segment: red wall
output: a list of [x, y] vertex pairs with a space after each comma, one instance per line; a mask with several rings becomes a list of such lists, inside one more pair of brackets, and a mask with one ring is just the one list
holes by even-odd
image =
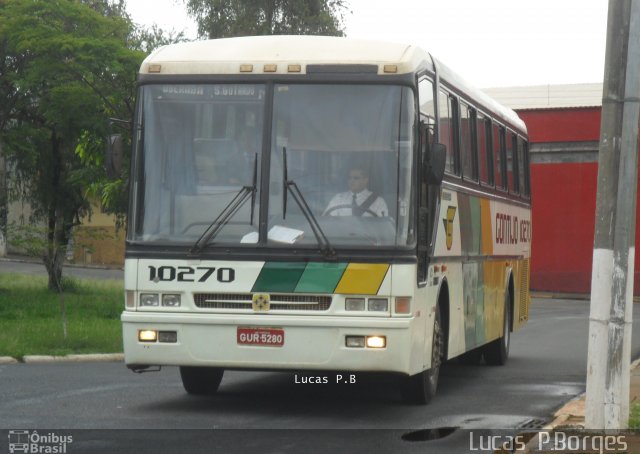
[[587, 108], [555, 109], [539, 110], [526, 110], [518, 111], [519, 115], [527, 125], [530, 143], [562, 142], [599, 141], [600, 125], [600, 107], [589, 107]]
[[[598, 166], [596, 162], [547, 163], [533, 163], [531, 167], [533, 229], [532, 238], [531, 289], [536, 290], [556, 292], [590, 293], [595, 217], [595, 208]], [[519, 111], [519, 115], [527, 125], [531, 143], [568, 142], [593, 142], [599, 140], [600, 122], [600, 108], [589, 108]], [[640, 295], [640, 255], [636, 253], [634, 295]], [[636, 221], [636, 238], [640, 238], [640, 221]]]
[[575, 293], [590, 293], [592, 251], [594, 236], [594, 222], [597, 174], [597, 162], [557, 164], [536, 164], [531, 167], [532, 187], [532, 215], [533, 219], [532, 240], [531, 289], [538, 290]]

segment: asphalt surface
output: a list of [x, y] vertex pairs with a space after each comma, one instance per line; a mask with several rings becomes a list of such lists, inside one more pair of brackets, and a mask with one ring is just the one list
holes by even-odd
[[[63, 269], [63, 276], [70, 276], [83, 279], [113, 279], [122, 280], [124, 273], [122, 269], [113, 269], [102, 267], [86, 267], [65, 265]], [[4, 258], [0, 258], [0, 274], [5, 273], [15, 273], [29, 275], [46, 275], [46, 270], [43, 263], [32, 259], [25, 259], [21, 258], [16, 260]]]
[[[500, 428], [515, 434], [521, 427], [549, 420], [554, 411], [585, 389], [589, 301], [553, 300], [533, 300], [530, 323], [513, 335], [510, 361], [504, 367], [470, 366], [450, 361], [443, 368], [437, 396], [429, 406], [409, 406], [401, 402], [395, 378], [357, 374], [356, 383], [298, 384], [294, 373], [226, 372], [217, 396], [206, 398], [185, 395], [176, 368], [165, 368], [160, 372], [135, 375], [119, 363], [20, 364], [0, 366], [0, 428], [7, 430], [45, 428], [63, 433], [69, 429], [76, 439], [67, 452], [270, 452], [397, 452], [446, 453], [469, 452], [472, 440], [479, 449], [481, 434], [495, 434]], [[418, 442], [405, 440], [412, 432], [448, 427], [459, 428], [446, 437], [431, 441], [420, 441], [426, 432], [413, 433]], [[632, 356], [640, 356], [640, 336], [633, 337]], [[640, 322], [640, 312], [634, 307], [634, 329]], [[142, 429], [109, 431], [94, 429]], [[336, 376], [328, 375], [330, 383]], [[206, 429], [189, 431], [175, 429]]]

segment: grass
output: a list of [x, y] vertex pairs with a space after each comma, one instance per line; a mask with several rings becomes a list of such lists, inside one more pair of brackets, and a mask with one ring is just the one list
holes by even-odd
[[61, 295], [47, 290], [47, 277], [15, 274], [0, 274], [0, 356], [11, 356], [19, 359], [26, 355], [60, 355], [80, 353], [114, 353], [122, 351], [122, 334], [120, 317], [123, 307], [123, 282], [114, 280], [108, 281], [65, 279], [63, 296], [66, 308], [68, 332], [68, 337], [64, 339], [61, 306]]
[[629, 421], [629, 429], [636, 430], [640, 430], [640, 405], [639, 403], [635, 403], [631, 405]]

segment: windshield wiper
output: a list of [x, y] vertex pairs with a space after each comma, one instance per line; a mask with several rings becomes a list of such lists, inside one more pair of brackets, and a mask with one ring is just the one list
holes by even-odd
[[303, 214], [307, 220], [318, 243], [323, 254], [329, 258], [335, 257], [336, 253], [309, 206], [295, 181], [288, 179], [288, 171], [286, 147], [283, 147], [283, 219], [286, 219], [287, 195], [289, 191], [300, 208]]
[[253, 182], [251, 186], [243, 186], [240, 190], [225, 207], [220, 214], [216, 217], [199, 238], [189, 252], [190, 255], [196, 255], [212, 240], [213, 240], [222, 229], [239, 210], [250, 197], [252, 202], [251, 208], [250, 221], [250, 225], [253, 225], [255, 201], [257, 189], [257, 152], [254, 158]]

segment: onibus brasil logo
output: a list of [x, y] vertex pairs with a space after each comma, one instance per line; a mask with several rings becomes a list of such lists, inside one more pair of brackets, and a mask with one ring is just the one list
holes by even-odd
[[63, 454], [67, 453], [67, 446], [73, 442], [73, 437], [70, 435], [60, 435], [50, 432], [40, 434], [38, 431], [22, 430], [10, 430], [8, 435], [9, 449], [9, 453], [22, 453]]

